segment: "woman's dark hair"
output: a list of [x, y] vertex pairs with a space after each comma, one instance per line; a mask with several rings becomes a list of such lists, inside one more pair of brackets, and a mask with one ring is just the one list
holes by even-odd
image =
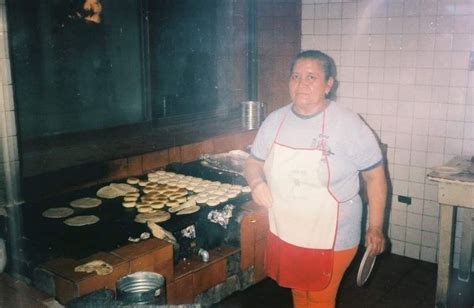
[[335, 93], [337, 89], [338, 84], [337, 77], [337, 70], [336, 65], [332, 57], [318, 50], [305, 50], [296, 55], [293, 60], [290, 67], [290, 74], [292, 73], [296, 62], [302, 59], [311, 59], [318, 60], [324, 72], [326, 81], [327, 81], [332, 77], [334, 81], [333, 85], [330, 91], [326, 96], [328, 98], [335, 98]]

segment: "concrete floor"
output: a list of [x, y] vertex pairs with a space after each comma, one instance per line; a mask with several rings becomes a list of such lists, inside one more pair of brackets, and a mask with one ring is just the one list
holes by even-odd
[[[421, 261], [391, 254], [386, 254], [379, 257], [369, 280], [365, 286], [361, 287], [356, 286], [356, 276], [361, 257], [360, 252], [347, 271], [340, 287], [337, 299], [337, 308], [369, 307], [398, 308], [415, 308], [435, 307], [436, 264]], [[266, 279], [242, 292], [235, 293], [221, 302], [213, 306], [213, 308], [265, 307], [278, 308], [287, 308], [292, 307], [291, 290], [279, 287], [275, 282], [270, 279]], [[457, 280], [457, 274], [454, 270], [452, 278], [448, 307], [459, 308], [474, 308], [474, 274], [472, 274], [469, 283], [464, 283]]]

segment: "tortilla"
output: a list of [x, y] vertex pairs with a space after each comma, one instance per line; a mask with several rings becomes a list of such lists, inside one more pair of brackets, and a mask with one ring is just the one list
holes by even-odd
[[116, 188], [109, 185], [101, 188], [96, 192], [96, 195], [101, 198], [108, 199], [113, 199], [123, 195], [123, 192], [120, 190]]
[[185, 208], [177, 212], [176, 215], [182, 215], [191, 214], [196, 212], [200, 210], [200, 207], [196, 205], [197, 206], [193, 206]]
[[175, 199], [175, 201], [179, 202], [180, 204], [185, 202], [187, 201], [187, 197], [183, 196], [185, 197], [180, 197]]
[[196, 206], [196, 201], [194, 200], [189, 200], [177, 206], [172, 207], [168, 209], [168, 212], [173, 213], [178, 212], [186, 208]]
[[123, 192], [123, 195], [127, 194], [125, 193], [135, 192], [139, 192], [139, 189], [128, 184], [124, 183], [111, 183], [109, 186], [113, 187]]
[[135, 222], [142, 223], [152, 222], [157, 223], [166, 221], [170, 219], [171, 217], [170, 213], [167, 212], [162, 210], [156, 210], [155, 212], [151, 213], [143, 213], [137, 214], [135, 218]]
[[210, 198], [209, 200], [208, 198], [207, 205], [210, 206], [216, 206], [220, 204], [220, 201], [218, 199], [214, 198]]
[[75, 208], [91, 208], [99, 206], [102, 202], [100, 199], [95, 198], [85, 197], [86, 198], [82, 198], [74, 200], [70, 202], [70, 205]]
[[207, 203], [208, 199], [208, 197], [200, 197], [200, 196], [194, 200], [199, 204], [202, 204]]
[[149, 175], [148, 178], [149, 183], [157, 183], [159, 181], [159, 177], [155, 176], [150, 177]]
[[221, 184], [219, 188], [227, 190], [231, 187], [231, 184], [227, 183], [222, 183], [224, 184]]
[[136, 201], [124, 201], [122, 204], [123, 207], [128, 208], [134, 208], [136, 205]]
[[123, 199], [123, 201], [128, 202], [136, 202], [138, 199], [138, 197], [132, 196], [125, 196]]
[[140, 195], [140, 193], [138, 192], [128, 192], [130, 193], [126, 193], [125, 196], [126, 197], [134, 197], [138, 198]]
[[130, 184], [134, 185], [139, 183], [139, 179], [135, 177], [129, 177], [129, 179], [128, 177], [126, 181], [129, 185]]
[[160, 192], [155, 188], [149, 187], [145, 187], [144, 189], [143, 187], [143, 192], [146, 194], [155, 193], [153, 192], [157, 193]]
[[251, 192], [251, 188], [249, 186], [246, 186], [242, 187], [242, 192], [245, 193], [250, 193]]
[[147, 205], [143, 205], [141, 206], [137, 206], [137, 211], [140, 213], [151, 213], [155, 211], [151, 206]]
[[218, 197], [218, 200], [222, 203], [224, 203], [228, 201], [228, 198], [225, 196], [222, 196]]
[[154, 209], [160, 209], [164, 207], [166, 203], [167, 202], [161, 201], [155, 201], [150, 204], [150, 206]]
[[109, 274], [113, 272], [113, 267], [109, 264], [101, 260], [95, 260], [90, 262], [89, 262], [75, 267], [74, 271], [77, 272], [85, 272], [90, 273], [95, 271], [98, 275], [105, 275]]
[[166, 203], [166, 206], [170, 207], [174, 207], [179, 205], [180, 203], [177, 201], [170, 201]]
[[69, 218], [64, 221], [65, 224], [69, 226], [83, 226], [97, 223], [100, 219], [97, 216], [93, 215], [84, 215], [82, 216], [76, 216]]
[[70, 208], [66, 207], [58, 207], [56, 208], [50, 208], [46, 210], [42, 213], [42, 216], [48, 218], [64, 218], [69, 216], [73, 214], [74, 212], [74, 210]]
[[201, 185], [197, 186], [192, 190], [197, 193], [203, 192], [207, 189], [203, 186]]
[[168, 196], [168, 197], [170, 200], [174, 200], [178, 199], [182, 197], [184, 197], [188, 194], [186, 193], [179, 193], [175, 192], [177, 193], [173, 193]]

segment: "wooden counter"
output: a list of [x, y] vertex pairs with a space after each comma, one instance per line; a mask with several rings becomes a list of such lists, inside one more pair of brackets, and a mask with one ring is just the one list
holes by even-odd
[[470, 157], [455, 157], [445, 165], [434, 168], [428, 175], [428, 179], [438, 182], [438, 201], [440, 205], [440, 214], [438, 248], [438, 270], [436, 294], [436, 303], [437, 307], [446, 307], [448, 295], [452, 257], [453, 239], [454, 229], [453, 231], [454, 210], [459, 207], [463, 208], [463, 229], [461, 241], [461, 249], [459, 275], [462, 280], [469, 280], [472, 260], [472, 232], [474, 208], [474, 160]]

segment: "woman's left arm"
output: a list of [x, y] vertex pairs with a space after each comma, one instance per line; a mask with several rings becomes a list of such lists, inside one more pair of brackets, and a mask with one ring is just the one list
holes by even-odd
[[387, 185], [384, 167], [385, 165], [381, 164], [376, 167], [362, 173], [363, 179], [365, 180], [367, 188], [367, 194], [369, 206], [369, 227], [366, 233], [365, 240], [365, 246], [370, 247], [372, 255], [377, 255], [383, 252], [385, 248], [385, 237], [383, 233], [384, 217], [385, 205], [387, 197]]

